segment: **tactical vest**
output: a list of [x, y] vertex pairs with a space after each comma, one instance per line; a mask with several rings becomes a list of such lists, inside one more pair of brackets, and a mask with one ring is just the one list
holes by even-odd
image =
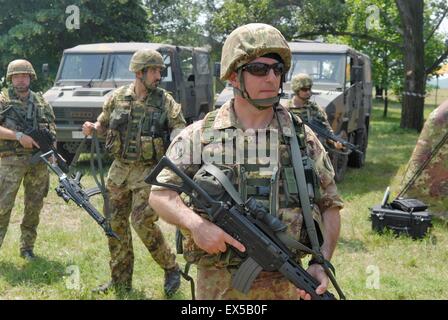
[[[237, 179], [234, 184], [245, 202], [249, 197], [253, 197], [264, 204], [269, 210], [271, 214], [275, 214], [280, 208], [287, 208], [300, 207], [300, 203], [296, 181], [291, 160], [290, 142], [290, 138], [280, 132], [278, 138], [279, 142], [278, 151], [278, 166], [273, 166], [269, 163], [260, 163], [259, 159], [248, 161], [250, 145], [258, 147], [257, 151], [252, 150], [252, 155], [261, 153], [267, 159], [271, 159], [270, 150], [270, 136], [268, 131], [264, 150], [260, 150], [260, 145], [246, 141], [257, 137], [245, 136], [244, 143], [244, 163], [240, 163], [234, 167], [235, 175]], [[308, 155], [306, 147], [305, 131], [302, 123], [295, 122], [296, 133], [302, 153], [303, 164], [305, 169], [306, 182], [309, 188], [310, 202], [313, 203], [319, 200], [320, 194], [317, 172], [315, 169], [314, 162]], [[227, 131], [223, 131], [220, 137], [203, 135], [201, 143], [205, 145], [204, 150], [212, 148], [212, 145], [216, 143], [222, 146], [230, 139], [233, 139], [234, 146], [238, 143], [235, 136], [230, 137]], [[204, 132], [212, 128], [213, 124], [218, 112], [218, 109], [208, 114], [204, 120], [202, 130]], [[289, 128], [289, 123], [279, 123], [279, 128]], [[267, 170], [272, 171], [271, 175], [260, 174], [261, 170]], [[222, 152], [223, 159], [221, 159], [221, 163], [226, 164], [226, 154]], [[233, 153], [233, 163], [236, 163], [236, 152]]]
[[[50, 124], [54, 122], [53, 116], [45, 107], [46, 103], [41, 95], [31, 91], [29, 99], [25, 104], [16, 96], [12, 88], [8, 90], [3, 91], [3, 95], [5, 99], [5, 104], [1, 113], [2, 122], [0, 125], [11, 130], [24, 132], [26, 129], [22, 119], [26, 122], [26, 127], [34, 129], [50, 129]], [[36, 150], [23, 148], [19, 142], [14, 140], [0, 140], [0, 153], [4, 154], [30, 154]]]
[[[169, 141], [169, 133], [167, 117], [167, 111], [165, 108], [165, 90], [158, 88], [150, 91], [144, 103], [139, 103], [134, 100], [132, 96], [126, 95], [115, 100], [115, 107], [111, 115], [106, 141], [106, 149], [115, 157], [123, 161], [141, 161], [147, 163], [152, 163], [158, 161], [165, 153], [167, 144]], [[127, 86], [122, 89], [125, 90], [130, 87]]]
[[306, 106], [305, 106], [301, 108], [294, 107], [290, 108], [290, 111], [295, 115], [299, 117], [304, 120], [304, 121], [309, 122], [312, 120], [311, 109]]
[[[244, 161], [230, 161], [232, 165], [227, 165], [228, 156], [227, 152], [223, 152], [222, 146], [232, 140], [235, 146], [238, 134], [231, 133], [232, 130], [216, 130], [222, 133], [221, 135], [209, 135], [205, 133], [212, 128], [219, 110], [216, 110], [207, 114], [203, 121], [201, 131], [202, 156], [210, 151], [216, 155], [222, 155], [222, 160], [217, 159], [220, 164], [212, 162], [226, 174], [231, 170], [231, 180], [244, 202], [251, 196], [263, 204], [269, 210], [270, 214], [277, 215], [279, 209], [292, 208], [289, 217], [281, 216], [281, 220], [296, 216], [296, 208], [301, 208], [296, 180], [291, 159], [290, 138], [282, 133], [282, 128], [290, 128], [289, 123], [279, 123], [280, 133], [278, 139], [278, 164], [272, 167], [270, 175], [260, 174], [260, 169], [267, 169], [270, 165], [261, 161], [245, 161], [250, 159], [248, 150], [250, 143], [250, 136], [244, 138]], [[198, 263], [206, 266], [225, 267], [231, 270], [241, 263], [241, 259], [232, 249], [216, 255], [207, 254], [196, 246], [188, 231], [181, 230], [186, 237], [183, 247], [184, 258], [190, 263]], [[302, 155], [307, 185], [312, 205], [320, 198], [319, 181], [314, 165], [314, 161], [308, 156], [304, 126], [300, 123], [295, 123], [296, 133]], [[305, 231], [295, 235], [295, 239], [305, 244], [309, 241]], [[220, 198], [222, 194], [218, 190], [214, 190], [213, 198], [226, 201]], [[201, 185], [199, 173], [203, 170], [199, 170], [193, 179]], [[271, 156], [267, 150], [260, 150], [267, 159]], [[299, 264], [300, 259], [305, 253], [295, 252]], [[198, 213], [202, 211], [198, 208], [194, 208]], [[236, 151], [232, 156], [236, 159]], [[266, 140], [272, 137], [268, 134]], [[177, 243], [178, 249], [181, 244]], [[205, 212], [203, 216], [207, 218]], [[266, 145], [270, 145], [269, 141]]]

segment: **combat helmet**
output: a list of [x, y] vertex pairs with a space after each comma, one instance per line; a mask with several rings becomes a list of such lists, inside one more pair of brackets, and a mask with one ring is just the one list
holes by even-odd
[[18, 60], [11, 61], [8, 66], [7, 69], [6, 79], [8, 82], [12, 80], [11, 79], [12, 75], [19, 74], [29, 74], [31, 78], [31, 80], [36, 80], [37, 78], [35, 71], [32, 65], [29, 61], [22, 59], [16, 59]]
[[228, 80], [232, 72], [238, 72], [238, 78], [241, 85], [240, 89], [234, 88], [234, 93], [240, 95], [260, 110], [278, 104], [280, 98], [280, 94], [276, 97], [265, 99], [251, 99], [248, 94], [245, 88], [241, 67], [256, 58], [269, 54], [276, 54], [281, 58], [284, 65], [284, 74], [288, 71], [291, 65], [291, 52], [287, 42], [279, 30], [272, 26], [267, 24], [257, 23], [251, 23], [240, 27], [234, 30], [228, 37], [225, 42], [222, 50], [220, 79], [224, 80]]
[[307, 74], [303, 73], [299, 73], [299, 74], [293, 76], [292, 80], [291, 81], [291, 87], [292, 91], [296, 93], [300, 91], [300, 89], [305, 88], [311, 88], [313, 85], [313, 81], [311, 77]]
[[129, 70], [134, 73], [149, 67], [156, 67], [165, 68], [165, 64], [164, 64], [162, 55], [157, 51], [150, 49], [142, 49], [135, 52], [132, 57], [130, 61]]

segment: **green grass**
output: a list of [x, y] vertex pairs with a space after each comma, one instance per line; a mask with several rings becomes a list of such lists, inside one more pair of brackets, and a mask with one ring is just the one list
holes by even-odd
[[[397, 104], [391, 102], [388, 119], [382, 119], [382, 106], [378, 103], [374, 109], [366, 165], [361, 169], [349, 169], [345, 179], [338, 187], [346, 204], [342, 214], [342, 227], [340, 240], [333, 259], [340, 285], [349, 299], [447, 299], [448, 257], [446, 249], [448, 245], [448, 225], [442, 221], [435, 221], [430, 235], [422, 240], [414, 241], [406, 237], [396, 237], [391, 234], [379, 235], [371, 231], [368, 208], [380, 202], [387, 185], [392, 185], [393, 196], [397, 192], [402, 172], [411, 154], [418, 136], [417, 132], [399, 129], [400, 110]], [[19, 191], [8, 232], [0, 252], [0, 299], [163, 299], [163, 272], [153, 260], [133, 231], [135, 259], [133, 283], [135, 291], [121, 297], [112, 292], [106, 295], [96, 295], [89, 292], [92, 288], [109, 280], [109, 255], [106, 238], [102, 231], [84, 211], [72, 204], [65, 204], [53, 190], [57, 184], [56, 176], [52, 174], [50, 192], [42, 212], [35, 251], [39, 258], [30, 264], [19, 257], [19, 240], [23, 206], [23, 189]], [[180, 291], [171, 299], [190, 299], [190, 283], [183, 281]], [[160, 221], [170, 243], [174, 249], [174, 228]], [[87, 175], [82, 179], [87, 187], [94, 186], [93, 177]], [[80, 284], [76, 286], [76, 273], [72, 275], [72, 267], [79, 271]], [[95, 197], [94, 203], [97, 208], [101, 208], [101, 197]], [[81, 164], [82, 170], [88, 172], [88, 160]], [[432, 105], [424, 111], [426, 116], [433, 109]], [[178, 255], [178, 262], [184, 264], [182, 257]], [[195, 267], [190, 273], [195, 277]]]

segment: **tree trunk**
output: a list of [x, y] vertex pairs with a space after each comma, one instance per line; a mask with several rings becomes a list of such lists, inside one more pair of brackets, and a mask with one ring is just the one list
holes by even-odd
[[383, 99], [383, 88], [379, 86], [375, 86], [375, 98], [377, 99], [381, 99], [379, 100]]
[[404, 33], [404, 66], [405, 72], [401, 119], [400, 127], [421, 130], [423, 125], [423, 118], [424, 98], [426, 77], [425, 73], [424, 54], [423, 21], [423, 9], [424, 7], [423, 0], [395, 0], [397, 5], [401, 20]]

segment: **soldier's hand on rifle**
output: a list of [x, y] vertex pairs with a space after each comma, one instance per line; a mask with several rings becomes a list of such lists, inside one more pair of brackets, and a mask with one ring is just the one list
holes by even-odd
[[245, 251], [245, 247], [238, 241], [225, 232], [220, 228], [214, 224], [209, 221], [198, 216], [198, 217], [203, 220], [196, 224], [195, 227], [190, 229], [195, 243], [203, 250], [210, 254], [216, 254], [227, 250], [227, 244], [231, 245], [243, 253]]
[[[324, 294], [327, 289], [329, 283], [329, 279], [323, 268], [320, 264], [311, 264], [307, 270], [307, 272], [315, 278], [320, 284], [316, 289], [316, 293], [319, 295]], [[311, 296], [307, 292], [303, 290], [297, 289], [297, 292], [302, 299], [307, 300], [311, 300]]]
[[336, 141], [330, 140], [330, 143], [333, 144], [334, 148], [338, 150], [342, 150], [345, 149], [345, 148], [342, 143]]
[[24, 134], [20, 139], [19, 142], [25, 149], [32, 149], [33, 147], [40, 148], [38, 144], [29, 136]]
[[89, 136], [92, 135], [93, 130], [97, 130], [96, 123], [92, 123], [92, 122], [87, 121], [83, 124], [82, 129], [82, 131], [85, 136]]

